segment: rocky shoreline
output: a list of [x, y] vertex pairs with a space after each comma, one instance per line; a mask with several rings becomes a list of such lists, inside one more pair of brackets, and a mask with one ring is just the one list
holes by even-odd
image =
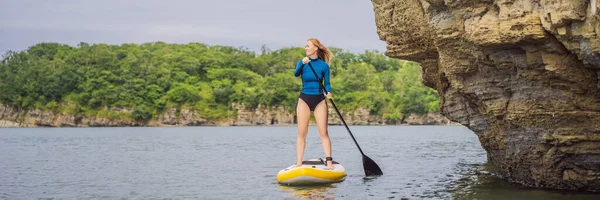
[[[85, 117], [73, 114], [57, 113], [49, 111], [36, 110], [20, 110], [4, 105], [0, 105], [0, 127], [115, 127], [138, 126], [154, 126], [158, 127], [163, 126], [290, 126], [296, 124], [294, 113], [287, 112], [289, 109], [282, 107], [276, 107], [266, 108], [260, 106], [256, 109], [251, 110], [246, 108], [243, 104], [233, 104], [231, 109], [232, 117], [219, 120], [211, 120], [202, 118], [200, 113], [194, 110], [171, 108], [151, 120], [145, 121], [138, 121], [119, 119], [108, 117], [99, 116]], [[345, 120], [348, 125], [457, 125], [438, 113], [431, 113], [424, 115], [413, 115], [409, 116], [401, 123], [386, 123], [381, 116], [374, 115], [370, 115], [366, 109], [358, 109], [351, 113], [342, 113]], [[334, 110], [330, 107], [329, 120], [330, 125], [343, 125]], [[109, 111], [126, 115], [130, 115], [132, 111], [129, 109], [112, 109]], [[311, 125], [315, 122], [311, 120]]]

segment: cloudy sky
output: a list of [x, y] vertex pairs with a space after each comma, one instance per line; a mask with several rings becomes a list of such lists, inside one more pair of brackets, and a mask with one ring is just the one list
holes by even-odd
[[303, 46], [307, 38], [314, 37], [319, 38], [326, 46], [333, 46], [355, 52], [362, 52], [367, 49], [385, 51], [385, 42], [379, 40], [376, 30], [372, 2], [367, 0], [193, 0], [34, 0], [1, 0], [0, 5], [0, 53], [4, 54], [7, 50], [23, 50], [32, 45], [42, 42], [55, 42], [72, 45], [76, 45], [80, 42], [117, 44], [162, 41], [169, 43], [182, 43], [197, 42], [213, 45], [224, 45], [247, 48], [258, 51], [263, 44], [274, 50], [284, 47]]

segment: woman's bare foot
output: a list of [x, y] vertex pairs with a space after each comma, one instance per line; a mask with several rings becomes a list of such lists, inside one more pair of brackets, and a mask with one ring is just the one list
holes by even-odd
[[327, 165], [328, 169], [333, 170], [334, 168], [332, 161], [327, 161]]
[[296, 163], [295, 165], [291, 167], [291, 169], [295, 168], [303, 166], [302, 165], [302, 163]]

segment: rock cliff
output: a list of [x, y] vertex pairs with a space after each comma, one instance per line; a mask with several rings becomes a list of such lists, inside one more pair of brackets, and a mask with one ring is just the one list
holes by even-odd
[[511, 181], [531, 186], [596, 191], [600, 190], [600, 17], [600, 2], [596, 0], [373, 0], [378, 35], [387, 43], [386, 56], [419, 62], [422, 66], [424, 83], [440, 93], [442, 114], [474, 131], [488, 154], [489, 161], [493, 163], [500, 175]]

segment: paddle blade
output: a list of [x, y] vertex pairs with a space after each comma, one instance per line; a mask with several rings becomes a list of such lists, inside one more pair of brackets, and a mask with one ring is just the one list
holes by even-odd
[[383, 173], [379, 166], [371, 159], [365, 155], [363, 155], [363, 166], [365, 171], [365, 175], [368, 176], [379, 176], [383, 175]]

